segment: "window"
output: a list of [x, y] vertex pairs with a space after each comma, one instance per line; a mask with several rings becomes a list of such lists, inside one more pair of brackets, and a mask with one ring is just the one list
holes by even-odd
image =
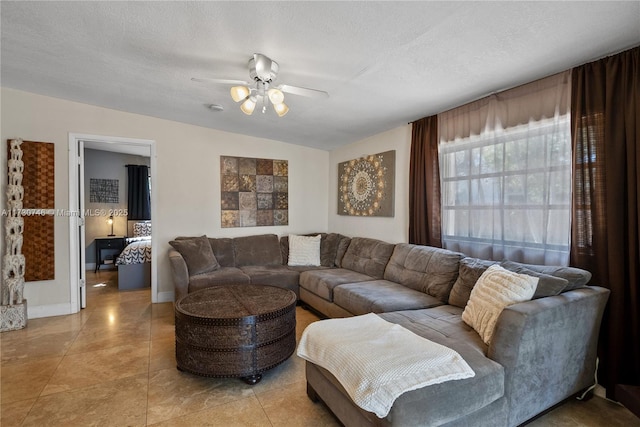
[[468, 255], [498, 260], [505, 259], [530, 263], [567, 265], [569, 257], [571, 210], [571, 148], [569, 115], [567, 114], [500, 129], [499, 125], [493, 130], [484, 130], [478, 135], [472, 135], [450, 141], [441, 141], [439, 147], [442, 205], [442, 239], [445, 248], [460, 251]]

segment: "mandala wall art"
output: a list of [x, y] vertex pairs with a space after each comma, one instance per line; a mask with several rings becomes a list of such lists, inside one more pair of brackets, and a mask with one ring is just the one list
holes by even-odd
[[394, 217], [395, 163], [395, 150], [393, 150], [344, 162], [338, 165], [338, 215]]
[[288, 160], [281, 160], [221, 156], [221, 228], [265, 226], [279, 226], [288, 225]]

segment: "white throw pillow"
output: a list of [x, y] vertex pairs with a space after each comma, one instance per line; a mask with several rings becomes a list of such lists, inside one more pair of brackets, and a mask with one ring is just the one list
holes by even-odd
[[320, 251], [321, 235], [313, 236], [307, 236], [289, 235], [289, 251], [288, 266], [320, 266]]
[[482, 274], [473, 288], [468, 302], [462, 314], [462, 320], [476, 331], [487, 345], [490, 343], [498, 318], [505, 307], [516, 303], [530, 300], [534, 294], [538, 283], [538, 278], [509, 271], [496, 264], [491, 266]]

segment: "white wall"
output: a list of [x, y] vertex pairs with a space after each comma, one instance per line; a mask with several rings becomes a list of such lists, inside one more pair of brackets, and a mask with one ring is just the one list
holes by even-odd
[[[116, 236], [127, 236], [127, 217], [124, 213], [128, 207], [127, 172], [125, 165], [130, 164], [150, 166], [150, 158], [146, 157], [114, 152], [90, 149], [85, 149], [84, 155], [85, 187], [85, 210], [96, 213], [102, 210], [106, 211], [105, 216], [97, 215], [85, 216], [86, 269], [91, 270], [95, 268], [96, 257], [95, 248], [95, 237], [106, 237], [111, 231], [110, 225], [106, 222], [109, 211], [121, 212], [121, 215], [114, 215], [113, 231]], [[119, 197], [119, 203], [92, 203], [90, 199], [90, 179], [114, 179], [119, 181], [118, 189]]]
[[[329, 187], [329, 230], [349, 236], [364, 236], [378, 239], [392, 243], [408, 242], [408, 226], [409, 222], [408, 203], [409, 173], [409, 164], [411, 141], [411, 125], [406, 125], [362, 140], [334, 150], [330, 154]], [[366, 217], [344, 216], [337, 214], [338, 188], [338, 164], [345, 161], [383, 152], [396, 149], [395, 204], [395, 217]]]
[[[157, 198], [157, 216], [154, 220], [154, 236], [159, 242], [158, 266], [158, 292], [167, 295], [174, 290], [166, 252], [169, 248], [168, 241], [179, 235], [237, 236], [264, 233], [286, 234], [328, 230], [327, 206], [329, 175], [329, 152], [265, 139], [235, 134], [33, 94], [6, 88], [1, 88], [1, 139], [19, 138], [27, 140], [54, 142], [55, 146], [55, 204], [57, 209], [69, 208], [68, 179], [68, 133], [75, 133], [156, 140], [156, 179], [153, 183], [153, 197]], [[283, 159], [289, 161], [289, 226], [220, 229], [220, 159], [222, 155]], [[69, 273], [69, 218], [55, 217], [55, 265], [56, 277], [54, 281], [26, 283], [25, 291], [31, 317], [64, 313], [70, 305]], [[1, 173], [0, 208], [5, 208], [6, 173]], [[0, 149], [0, 165], [6, 165], [6, 149]]]

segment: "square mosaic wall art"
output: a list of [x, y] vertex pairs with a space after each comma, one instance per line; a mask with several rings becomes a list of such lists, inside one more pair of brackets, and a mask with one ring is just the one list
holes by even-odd
[[221, 224], [222, 228], [288, 225], [288, 161], [282, 160], [221, 156]]
[[365, 216], [394, 217], [395, 166], [395, 150], [393, 150], [339, 163], [338, 168], [338, 214], [350, 216]]

